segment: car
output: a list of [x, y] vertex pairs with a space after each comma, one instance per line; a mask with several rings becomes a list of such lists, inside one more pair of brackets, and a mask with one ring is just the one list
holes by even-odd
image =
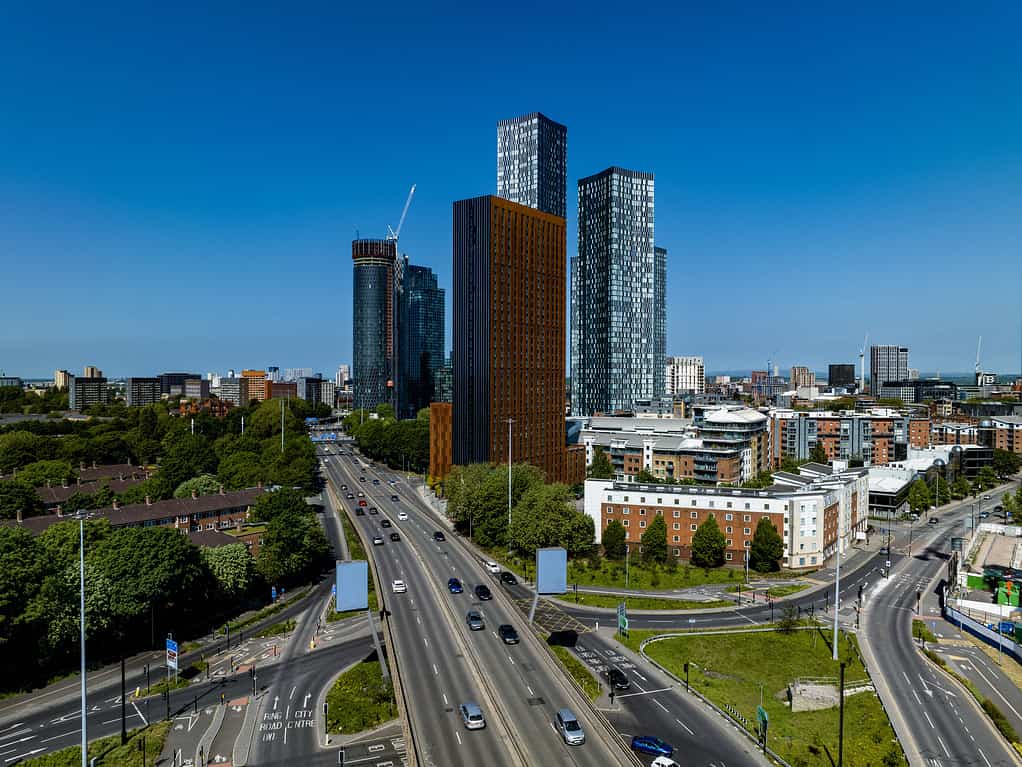
[[981, 519], [985, 519], [989, 518], [991, 512], [985, 511], [982, 512], [980, 512], [979, 517]]
[[343, 491], [347, 491], [348, 490], [348, 486], [346, 484], [342, 484], [341, 486], [341, 490]]
[[365, 482], [366, 480], [365, 476], [360, 476], [359, 479], [360, 482]]
[[375, 507], [369, 507], [369, 514], [372, 515], [377, 515], [379, 510]]
[[373, 485], [379, 485], [380, 483], [381, 482], [377, 479], [373, 479], [372, 482]]
[[390, 535], [390, 539], [393, 543], [394, 542], [400, 541], [400, 536], [398, 532], [392, 532]]
[[459, 708], [463, 723], [466, 729], [472, 730], [485, 728], [486, 725], [484, 716], [480, 708], [477, 704], [471, 702], [461, 703]]
[[492, 594], [488, 587], [484, 584], [480, 584], [475, 587], [474, 592], [477, 598], [481, 601], [487, 601], [492, 599]]
[[392, 582], [392, 593], [404, 593], [407, 591], [407, 587], [404, 581], [399, 579], [397, 579]]
[[433, 534], [434, 541], [439, 542], [444, 542], [446, 539], [444, 533], [441, 531], [435, 531]]
[[501, 572], [500, 568], [498, 564], [492, 561], [485, 561], [484, 564], [485, 567], [490, 573], [497, 574]]
[[364, 499], [360, 500], [359, 500], [358, 504], [359, 508], [366, 507], [367, 503]]
[[520, 640], [518, 633], [511, 624], [503, 624], [498, 627], [498, 635], [505, 644], [518, 644]]
[[577, 718], [571, 710], [567, 708], [561, 708], [557, 713], [555, 719], [555, 726], [564, 741], [567, 745], [581, 745], [585, 743], [585, 733]]
[[363, 498], [365, 497], [365, 493], [361, 491], [359, 491], [357, 495], [358, 495], [359, 498]]
[[365, 516], [365, 511], [364, 509], [360, 507], [356, 507], [355, 511], [357, 516]]
[[354, 493], [348, 492], [346, 496], [347, 499], [354, 499], [355, 497]]
[[392, 522], [388, 519], [385, 518], [381, 520], [380, 524], [382, 528], [388, 528], [392, 527]]
[[408, 515], [407, 513], [402, 511], [398, 513], [398, 520], [401, 521], [407, 521], [408, 519]]
[[485, 626], [481, 613], [475, 610], [467, 611], [466, 618], [466, 622], [471, 631], [484, 630]]
[[654, 736], [633, 736], [631, 743], [631, 748], [638, 752], [656, 756], [664, 756], [671, 757], [675, 748], [669, 744]]
[[400, 501], [398, 495], [394, 494], [392, 494], [391, 497], [391, 501], [394, 502]]
[[928, 523], [932, 525], [940, 523], [939, 522], [939, 518], [935, 516], [931, 516], [928, 521]]
[[453, 594], [458, 594], [463, 593], [463, 586], [458, 578], [453, 577], [448, 580], [447, 585], [449, 591]]
[[617, 690], [626, 690], [630, 688], [630, 681], [626, 675], [617, 667], [610, 667], [605, 674], [608, 682], [612, 689]]
[[384, 539], [380, 536], [374, 536], [372, 539], [372, 544], [375, 546], [380, 546], [384, 545]]
[[679, 763], [668, 757], [662, 756], [657, 756], [651, 763], [650, 767], [680, 767]]
[[505, 584], [511, 586], [518, 585], [517, 580], [513, 573], [507, 571], [503, 571], [500, 575], [500, 581]]

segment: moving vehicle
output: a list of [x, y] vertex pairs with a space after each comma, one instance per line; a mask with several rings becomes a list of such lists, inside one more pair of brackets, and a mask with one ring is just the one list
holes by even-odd
[[506, 585], [513, 586], [518, 584], [517, 580], [513, 573], [508, 571], [504, 571], [500, 573], [500, 581]]
[[394, 542], [400, 541], [400, 537], [399, 533], [395, 532], [390, 533], [390, 539], [393, 543]]
[[382, 528], [388, 528], [392, 527], [392, 522], [388, 519], [385, 518], [381, 520], [380, 524]]
[[446, 539], [444, 533], [441, 531], [435, 531], [433, 534], [434, 541], [439, 542], [444, 542]]
[[346, 496], [347, 499], [354, 499], [355, 497], [354, 493], [348, 492]]
[[557, 712], [555, 720], [556, 727], [565, 743], [569, 745], [582, 745], [585, 741], [585, 736], [584, 731], [573, 712], [567, 708], [562, 708]]
[[520, 640], [519, 636], [513, 626], [507, 624], [503, 624], [498, 627], [498, 635], [505, 644], [518, 644]]
[[933, 516], [929, 518], [928, 523], [932, 525], [934, 524], [938, 524], [939, 522], [939, 518], [935, 516]]
[[651, 767], [680, 767], [679, 763], [668, 757], [662, 756], [657, 756], [651, 764]]
[[363, 491], [359, 491], [357, 495], [358, 495], [359, 498], [363, 498], [365, 497], [365, 493]]
[[605, 675], [608, 682], [612, 689], [619, 690], [627, 690], [630, 686], [630, 681], [626, 675], [617, 667], [612, 667], [607, 670]]
[[671, 757], [675, 748], [669, 744], [654, 736], [633, 736], [631, 743], [631, 748], [636, 751], [650, 755]]
[[375, 507], [370, 507], [369, 509], [369, 513], [370, 515], [374, 515], [378, 514], [378, 509]]
[[391, 501], [395, 502], [399, 501], [399, 499], [398, 495], [394, 494], [392, 494], [391, 497]]
[[485, 561], [484, 564], [485, 567], [490, 573], [497, 574], [501, 572], [500, 568], [498, 564], [492, 561]]
[[477, 704], [471, 702], [461, 703], [459, 708], [464, 725], [466, 729], [472, 730], [485, 728], [486, 725], [484, 716], [480, 708]]
[[481, 601], [487, 601], [492, 599], [492, 594], [488, 587], [483, 584], [480, 584], [475, 587], [474, 592], [477, 598]]
[[475, 610], [470, 610], [466, 615], [466, 622], [471, 631], [483, 630], [485, 626], [481, 613]]
[[453, 577], [448, 580], [447, 586], [450, 593], [454, 594], [458, 594], [463, 593], [463, 588], [462, 584], [458, 578]]
[[407, 521], [408, 519], [408, 515], [407, 513], [402, 511], [398, 513], [398, 517], [399, 521]]
[[343, 491], [347, 491], [348, 490], [348, 486], [346, 484], [342, 484], [339, 488]]
[[361, 507], [365, 507], [367, 506], [367, 502], [363, 499], [358, 501], [358, 506]]
[[360, 476], [359, 479], [360, 482], [365, 482], [366, 480], [365, 476]]
[[380, 546], [384, 545], [384, 539], [380, 536], [377, 535], [372, 538], [372, 544], [375, 546]]
[[372, 482], [373, 485], [379, 485], [380, 483], [379, 479], [373, 479]]
[[355, 512], [356, 510], [356, 516], [365, 516], [365, 511], [364, 509], [360, 507], [356, 507]]
[[392, 582], [392, 589], [393, 593], [404, 593], [407, 591], [407, 587], [404, 581], [399, 579], [397, 579]]

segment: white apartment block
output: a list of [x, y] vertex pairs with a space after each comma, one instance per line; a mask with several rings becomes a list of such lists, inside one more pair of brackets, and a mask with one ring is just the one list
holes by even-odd
[[691, 392], [695, 394], [705, 394], [705, 375], [704, 362], [702, 356], [678, 356], [676, 357], [667, 357], [665, 361], [665, 393], [670, 396], [685, 392]]

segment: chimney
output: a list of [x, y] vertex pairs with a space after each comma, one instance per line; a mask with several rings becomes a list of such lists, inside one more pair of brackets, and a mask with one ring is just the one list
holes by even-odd
[[92, 468], [95, 469], [97, 468], [97, 464], [95, 460], [93, 460], [92, 463]]
[[192, 499], [196, 499], [198, 498], [198, 494], [196, 490], [192, 488], [191, 493], [191, 497]]
[[18, 509], [16, 513], [16, 520], [19, 526], [23, 523], [23, 514], [22, 510]]
[[151, 496], [146, 494], [145, 499], [145, 503], [147, 506], [151, 506], [152, 504]]
[[66, 477], [62, 480], [62, 487], [67, 488], [68, 486], [68, 481]]
[[52, 480], [48, 479], [46, 481], [46, 486], [47, 488], [51, 488], [51, 481]]
[[112, 505], [113, 510], [117, 511], [120, 507], [119, 501], [115, 498]]
[[223, 484], [219, 484], [219, 494], [221, 495], [225, 495], [225, 488]]

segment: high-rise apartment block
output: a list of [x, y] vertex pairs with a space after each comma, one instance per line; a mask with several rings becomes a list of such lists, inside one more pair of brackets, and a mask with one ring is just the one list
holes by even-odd
[[497, 122], [497, 196], [562, 218], [566, 218], [566, 132], [566, 127], [537, 112], [520, 117]]
[[856, 384], [856, 370], [854, 364], [830, 364], [828, 367], [828, 384], [832, 387], [854, 387]]
[[510, 452], [512, 462], [528, 462], [544, 471], [549, 481], [578, 482], [585, 471], [582, 451], [566, 449], [563, 402], [565, 318], [564, 272], [566, 253], [565, 218], [492, 196], [483, 196], [454, 203], [453, 250], [453, 463], [463, 465], [477, 462], [506, 463]]
[[354, 275], [353, 298], [353, 371], [355, 408], [375, 409], [380, 403], [392, 403], [396, 338], [395, 328], [397, 271], [396, 242], [392, 240], [353, 240], [352, 245]]
[[83, 378], [99, 378], [103, 377], [103, 372], [97, 367], [90, 365], [86, 365], [83, 369]]
[[665, 394], [672, 396], [684, 393], [705, 394], [705, 372], [703, 356], [675, 356], [666, 358], [665, 363]]
[[69, 395], [69, 406], [71, 410], [81, 411], [93, 405], [110, 403], [110, 394], [106, 378], [101, 376], [94, 377], [78, 376], [70, 376], [68, 389]]
[[186, 399], [202, 401], [208, 399], [210, 395], [211, 381], [200, 378], [191, 378], [185, 380], [184, 384], [183, 395]]
[[339, 365], [336, 373], [334, 382], [337, 389], [345, 389], [350, 385], [351, 379], [351, 366], [346, 364]]
[[406, 255], [403, 266], [398, 318], [400, 358], [398, 384], [398, 415], [402, 418], [414, 418], [420, 409], [428, 407], [434, 393], [437, 373], [444, 363], [444, 290], [438, 287], [437, 278], [431, 269], [409, 264]]
[[804, 366], [793, 366], [791, 369], [790, 379], [791, 387], [794, 389], [814, 387], [816, 384], [816, 377], [815, 372]]
[[266, 387], [266, 372], [263, 370], [252, 370], [246, 369], [241, 371], [241, 377], [248, 380], [248, 393], [251, 400], [261, 402], [269, 398]]
[[145, 406], [159, 402], [161, 398], [160, 381], [158, 377], [132, 377], [127, 379], [125, 387], [125, 398], [127, 406]]
[[654, 279], [654, 340], [655, 352], [662, 365], [658, 370], [662, 369], [663, 362], [666, 358], [666, 290], [667, 268], [667, 249], [662, 247], [654, 247], [654, 264], [655, 268]]
[[69, 389], [70, 381], [72, 374], [68, 371], [63, 369], [59, 369], [54, 371], [54, 387], [58, 389]]
[[322, 389], [324, 381], [320, 376], [304, 376], [297, 379], [296, 386], [296, 397], [310, 403], [316, 404], [322, 401]]
[[612, 167], [578, 182], [578, 254], [571, 259], [571, 407], [573, 414], [582, 416], [628, 409], [635, 400], [660, 397], [664, 386], [663, 326], [664, 308], [656, 303], [665, 293], [656, 283], [666, 277], [666, 254], [664, 250], [660, 271], [654, 243], [654, 174]]
[[242, 377], [222, 377], [220, 380], [220, 392], [219, 399], [237, 406], [246, 406], [250, 403], [249, 388], [249, 379]]
[[301, 378], [313, 377], [313, 370], [309, 367], [300, 367], [298, 368], [286, 368], [280, 380], [287, 381], [297, 381]]
[[909, 380], [908, 348], [894, 345], [872, 345], [870, 349], [870, 392], [875, 395], [879, 395], [880, 389], [888, 382]]
[[929, 445], [930, 419], [891, 410], [879, 409], [874, 412], [797, 411], [788, 409], [775, 409], [770, 414], [772, 465], [778, 468], [786, 457], [798, 461], [806, 461], [815, 447], [821, 447], [829, 460], [862, 461], [865, 466], [886, 464], [905, 459], [909, 448], [922, 448]]
[[336, 387], [334, 381], [323, 380], [321, 384], [320, 393], [320, 402], [327, 405], [332, 408], [336, 406]]
[[158, 376], [160, 383], [160, 393], [169, 397], [184, 395], [184, 385], [186, 380], [201, 378], [201, 374], [197, 373], [177, 372], [166, 372]]

